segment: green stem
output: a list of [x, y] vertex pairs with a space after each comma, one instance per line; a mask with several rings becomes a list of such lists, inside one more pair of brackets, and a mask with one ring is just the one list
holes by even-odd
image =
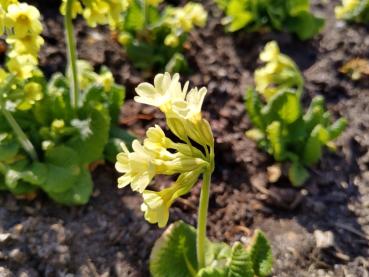
[[23, 148], [29, 155], [34, 161], [38, 161], [38, 157], [34, 147], [33, 145], [14, 118], [10, 112], [3, 107], [2, 106], [1, 111], [11, 127], [16, 135], [18, 140]]
[[212, 173], [210, 167], [204, 174], [203, 179], [203, 183], [201, 191], [200, 200], [199, 210], [198, 215], [197, 238], [197, 250], [198, 270], [205, 267], [205, 259], [206, 237], [207, 213], [208, 213], [209, 199], [210, 189], [211, 175]]
[[76, 110], [78, 109], [79, 93], [77, 62], [76, 44], [74, 34], [72, 11], [73, 5], [73, 0], [67, 0], [66, 5], [66, 13], [64, 18], [64, 22], [66, 31], [66, 39], [68, 55], [68, 69], [71, 73], [71, 78], [70, 82], [71, 86], [70, 93], [71, 106]]

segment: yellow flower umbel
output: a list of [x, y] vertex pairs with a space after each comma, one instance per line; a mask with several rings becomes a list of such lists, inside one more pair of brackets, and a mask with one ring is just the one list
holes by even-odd
[[295, 63], [287, 56], [281, 53], [277, 43], [274, 41], [267, 43], [260, 55], [260, 60], [266, 64], [260, 68], [255, 71], [255, 78], [256, 90], [263, 95], [267, 102], [271, 98], [279, 91], [284, 88], [295, 88], [298, 93], [301, 93], [302, 88], [303, 84], [303, 79], [299, 70]]
[[188, 33], [195, 27], [204, 27], [206, 23], [207, 19], [207, 13], [201, 4], [189, 2], [183, 7], [179, 7], [168, 9], [168, 12], [166, 20], [167, 24], [171, 30], [171, 33], [166, 37], [165, 42], [166, 46], [176, 47], [178, 44], [178, 37], [183, 33]]
[[[121, 14], [126, 10], [129, 4], [129, 0], [74, 0], [72, 8], [72, 16], [74, 19], [77, 15], [81, 14], [84, 18], [90, 27], [95, 27], [98, 25], [109, 25], [111, 29], [115, 29], [120, 22], [121, 18]], [[62, 4], [60, 8], [60, 11], [64, 16], [66, 11], [66, 1], [68, 0], [63, 0]]]
[[342, 0], [342, 5], [335, 8], [335, 12], [337, 19], [347, 20], [351, 21], [362, 22], [368, 22], [369, 20], [369, 5], [368, 1], [364, 0]]
[[[165, 114], [169, 128], [182, 142], [175, 142], [167, 137], [162, 129], [158, 126], [152, 127], [147, 130], [143, 145], [136, 140], [132, 143], [132, 153], [123, 145], [123, 152], [117, 155], [116, 170], [124, 175], [118, 179], [119, 188], [131, 184], [132, 190], [142, 193], [144, 201], [141, 207], [147, 221], [151, 223], [157, 223], [159, 227], [163, 227], [167, 224], [169, 217], [169, 208], [177, 198], [189, 192], [196, 182], [201, 174], [211, 174], [214, 167], [214, 141], [209, 123], [201, 116], [201, 108], [206, 92], [206, 88], [188, 90], [189, 84], [188, 82], [182, 87], [177, 73], [173, 77], [168, 73], [156, 75], [153, 85], [149, 83], [142, 83], [136, 89], [137, 95], [135, 101], [157, 107]], [[156, 175], [178, 175], [177, 180], [169, 187], [158, 192], [146, 189]], [[202, 149], [195, 147], [192, 142], [196, 142]]]
[[38, 59], [38, 54], [40, 49], [44, 42], [43, 38], [40, 35], [42, 31], [42, 25], [40, 21], [40, 13], [35, 7], [25, 3], [20, 3], [17, 1], [8, 1], [0, 1], [0, 29], [7, 34], [6, 42], [9, 44], [8, 60], [6, 64], [8, 71], [20, 79], [27, 79], [33, 76], [33, 73], [37, 71]]

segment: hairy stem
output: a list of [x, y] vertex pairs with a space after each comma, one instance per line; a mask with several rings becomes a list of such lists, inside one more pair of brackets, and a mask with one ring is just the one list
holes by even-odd
[[1, 111], [16, 135], [18, 140], [23, 148], [34, 161], [38, 161], [38, 157], [34, 147], [33, 145], [14, 118], [10, 112], [3, 107], [2, 106]]
[[197, 238], [197, 252], [198, 268], [199, 270], [205, 266], [206, 232], [207, 218], [209, 201], [210, 187], [211, 175], [210, 169], [204, 173], [203, 183], [201, 191], [200, 199], [200, 203], [198, 215]]
[[67, 0], [66, 5], [66, 13], [64, 19], [65, 30], [66, 34], [66, 38], [68, 57], [68, 69], [71, 75], [70, 84], [70, 95], [71, 105], [75, 111], [78, 109], [79, 93], [78, 77], [77, 62], [76, 43], [74, 33], [72, 13], [72, 9], [74, 0]]

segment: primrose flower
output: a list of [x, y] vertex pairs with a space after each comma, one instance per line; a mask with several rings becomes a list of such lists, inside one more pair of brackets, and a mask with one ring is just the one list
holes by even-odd
[[27, 79], [32, 77], [37, 65], [37, 60], [33, 55], [28, 54], [24, 55], [15, 56], [10, 59], [9, 60], [6, 65], [9, 71], [21, 79]]
[[42, 26], [40, 20], [40, 14], [38, 10], [34, 7], [25, 3], [19, 3], [17, 4], [13, 4], [9, 5], [6, 15], [5, 22], [6, 28], [13, 31], [11, 37], [18, 38], [23, 38], [29, 35], [40, 34], [42, 30]]
[[[196, 182], [201, 174], [214, 169], [214, 140], [209, 124], [201, 115], [201, 109], [207, 89], [203, 88], [199, 89], [195, 88], [188, 91], [189, 82], [182, 87], [179, 81], [179, 75], [175, 74], [172, 78], [169, 73], [155, 75], [154, 84], [142, 83], [136, 89], [137, 95], [135, 101], [157, 107], [165, 113], [167, 124], [172, 133], [184, 142], [175, 142], [167, 137], [162, 129], [157, 125], [148, 129], [142, 146], [137, 140], [132, 143], [133, 152], [129, 152], [123, 144], [123, 152], [117, 155], [116, 171], [124, 174], [118, 181], [118, 187], [124, 187], [131, 183], [132, 190], [142, 193], [143, 199], [141, 209], [145, 214], [145, 219], [151, 223], [157, 223], [161, 228], [167, 224], [169, 217], [169, 208], [177, 198], [189, 192]], [[158, 192], [145, 189], [156, 175], [178, 175], [177, 180], [169, 187]], [[192, 144], [190, 138], [202, 146], [202, 150]]]
[[179, 80], [179, 74], [175, 74], [172, 79], [169, 73], [155, 75], [154, 85], [147, 83], [143, 83], [139, 85], [136, 89], [136, 93], [139, 95], [133, 99], [137, 102], [142, 103], [160, 108], [161, 111], [165, 113], [171, 110], [173, 102], [179, 100], [184, 100], [188, 85], [187, 83], [182, 91], [182, 89]]
[[41, 47], [44, 43], [44, 39], [40, 36], [28, 35], [21, 39], [13, 38], [7, 38], [6, 41], [11, 47], [11, 52], [10, 50], [9, 56], [12, 57], [23, 54], [30, 54], [37, 58], [38, 54], [38, 53]]
[[142, 195], [144, 201], [141, 206], [141, 210], [145, 213], [145, 218], [149, 223], [153, 224], [157, 223], [159, 228], [163, 228], [167, 225], [169, 218], [169, 209], [175, 200], [181, 196], [187, 194], [192, 188], [195, 184], [199, 177], [201, 171], [196, 170], [190, 172], [181, 174], [173, 185], [158, 192], [147, 190], [144, 191]]
[[[83, 8], [81, 2], [78, 0], [74, 0], [72, 4], [72, 18], [76, 18], [78, 14], [82, 14], [83, 12]], [[61, 5], [60, 8], [60, 13], [63, 15], [67, 14], [66, 13], [66, 6], [67, 0], [63, 0]]]
[[358, 12], [355, 13], [356, 10], [363, 10], [365, 7], [366, 6], [362, 4], [367, 2], [359, 0], [343, 0], [342, 2], [342, 6], [337, 6], [335, 9], [335, 13], [337, 18], [340, 19], [351, 19], [352, 15], [353, 14], [359, 15], [358, 14], [360, 13]]
[[4, 10], [8, 10], [7, 9], [9, 5], [18, 3], [18, 0], [0, 0], [0, 5]]
[[122, 143], [123, 153], [118, 154], [117, 158], [116, 169], [119, 173], [124, 173], [124, 175], [118, 179], [118, 187], [121, 188], [126, 186], [130, 184], [133, 191], [137, 191], [141, 193], [145, 190], [155, 175], [156, 172], [155, 165], [152, 161], [152, 157], [149, 152], [140, 144], [138, 140], [135, 140], [132, 145], [134, 152], [130, 152], [124, 144]]
[[277, 43], [274, 41], [267, 43], [260, 55], [260, 60], [267, 64], [260, 68], [255, 71], [255, 76], [256, 90], [262, 94], [267, 101], [273, 96], [281, 89], [286, 88], [296, 88], [299, 92], [303, 84], [303, 80], [300, 72], [296, 64], [287, 56], [281, 53]]
[[26, 110], [30, 109], [35, 102], [40, 101], [43, 97], [42, 86], [39, 84], [35, 82], [30, 82], [25, 85], [23, 89], [24, 91], [24, 97], [23, 101], [16, 107], [20, 110]]

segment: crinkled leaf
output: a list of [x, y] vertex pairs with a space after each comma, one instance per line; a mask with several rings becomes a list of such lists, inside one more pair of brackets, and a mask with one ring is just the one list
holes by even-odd
[[232, 248], [231, 260], [229, 266], [227, 277], [254, 277], [254, 273], [252, 261], [249, 254], [248, 253], [242, 244], [238, 242], [236, 242]]
[[150, 260], [150, 272], [153, 277], [186, 277], [195, 275], [197, 270], [196, 249], [196, 231], [192, 226], [188, 225], [181, 221], [171, 224], [158, 240], [156, 242], [151, 253]]
[[256, 91], [252, 89], [249, 89], [246, 94], [246, 98], [245, 105], [250, 119], [253, 124], [258, 128], [262, 130], [266, 129], [265, 128], [265, 124], [263, 116], [261, 112], [262, 106], [260, 99]]
[[249, 254], [251, 259], [255, 275], [260, 277], [264, 277], [270, 275], [272, 271], [273, 259], [272, 250], [270, 245], [263, 232], [257, 229], [253, 237], [252, 242], [248, 247]]
[[291, 124], [299, 118], [301, 114], [301, 107], [299, 95], [294, 91], [281, 91], [272, 97], [267, 104], [263, 109], [262, 112], [266, 117], [268, 122], [272, 122], [278, 118], [283, 122], [287, 124]]
[[282, 135], [282, 127], [279, 121], [274, 121], [267, 127], [266, 134], [268, 140], [270, 144], [270, 154], [273, 155], [274, 159], [277, 161], [283, 161], [285, 153], [285, 147]]

